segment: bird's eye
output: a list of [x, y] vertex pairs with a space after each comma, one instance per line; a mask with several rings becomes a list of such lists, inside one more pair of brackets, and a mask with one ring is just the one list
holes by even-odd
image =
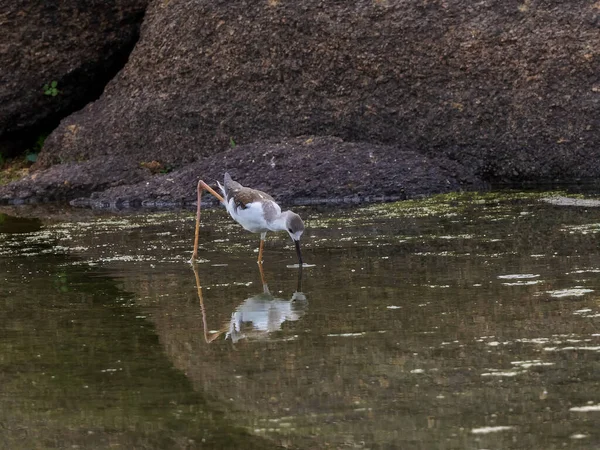
[[288, 228], [288, 231], [291, 233], [293, 233], [293, 230], [290, 228]]

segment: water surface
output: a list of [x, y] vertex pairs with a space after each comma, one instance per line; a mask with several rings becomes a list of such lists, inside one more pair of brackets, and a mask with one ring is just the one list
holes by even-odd
[[600, 209], [591, 204], [541, 202], [536, 194], [440, 196], [434, 199], [338, 210], [302, 209], [307, 225], [303, 250], [306, 266], [299, 286], [294, 250], [286, 235], [269, 234], [264, 257], [264, 286], [256, 263], [258, 236], [243, 232], [221, 209], [203, 212], [200, 258], [195, 272], [189, 264], [195, 217], [190, 212], [114, 215], [62, 211], [30, 220], [0, 215], [0, 428], [6, 448], [198, 448], [531, 449], [598, 448], [600, 442], [600, 257], [598, 253]]

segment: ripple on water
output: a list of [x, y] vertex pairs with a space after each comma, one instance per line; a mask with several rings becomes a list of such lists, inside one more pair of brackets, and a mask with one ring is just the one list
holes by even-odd
[[571, 439], [576, 439], [576, 440], [580, 439], [584, 439], [589, 438], [589, 435], [581, 433], [575, 433], [570, 436]]
[[568, 410], [575, 412], [600, 412], [600, 403], [598, 404], [590, 404], [583, 406], [576, 407], [572, 407]]
[[586, 269], [579, 269], [572, 271], [566, 273], [568, 274], [573, 274], [592, 273], [600, 273], [600, 269], [596, 268], [590, 268]]
[[504, 286], [528, 286], [535, 285], [545, 282], [542, 280], [529, 280], [527, 281], [522, 281], [508, 282], [500, 283]]
[[490, 426], [486, 427], [474, 428], [471, 431], [472, 434], [486, 434], [505, 431], [509, 431], [514, 429], [514, 427], [512, 426]]
[[[556, 290], [545, 291], [545, 293], [550, 295], [550, 296], [555, 298], [574, 297], [579, 297], [589, 293], [594, 292], [594, 290], [578, 286], [573, 288]], [[536, 295], [540, 295], [543, 293], [539, 293]]]
[[528, 279], [540, 277], [540, 274], [508, 274], [506, 275], [500, 275], [496, 278], [503, 279]]
[[554, 365], [556, 363], [548, 362], [544, 362], [540, 360], [530, 360], [526, 361], [514, 361], [510, 364], [526, 369], [531, 367], [535, 367], [550, 366]]
[[572, 315], [576, 315], [587, 318], [596, 318], [600, 317], [600, 312], [595, 312], [590, 308], [585, 308], [583, 309], [574, 311]]
[[[206, 299], [198, 306], [194, 277], [187, 265], [193, 239], [193, 216], [168, 224], [166, 218], [98, 221], [53, 228], [34, 236], [0, 240], [0, 252], [62, 252], [57, 264], [103, 265], [89, 271], [60, 266], [52, 281], [57, 289], [48, 289], [48, 276], [35, 279], [33, 270], [52, 268], [46, 259], [14, 258], [29, 271], [7, 264], [6, 278], [25, 281], [6, 285], [17, 294], [7, 306], [23, 314], [22, 334], [47, 338], [48, 363], [55, 365], [55, 332], [45, 334], [45, 316], [55, 315], [51, 321], [72, 349], [97, 340], [99, 325], [116, 328], [124, 343], [157, 342], [157, 346], [124, 350], [117, 338], [101, 352], [72, 354], [93, 368], [85, 377], [118, 377], [126, 370], [131, 384], [110, 386], [122, 394], [123, 402], [141, 400], [139, 411], [156, 398], [185, 398], [206, 391], [223, 405], [227, 419], [255, 431], [274, 433], [268, 437], [280, 444], [277, 428], [290, 447], [311, 439], [315, 448], [341, 448], [349, 442], [364, 442], [363, 447], [396, 447], [398, 434], [410, 435], [417, 447], [431, 443], [432, 427], [414, 427], [415, 421], [432, 424], [452, 410], [465, 431], [454, 426], [436, 427], [434, 438], [452, 448], [475, 447], [462, 433], [473, 441], [526, 438], [531, 448], [551, 448], [557, 441], [547, 424], [560, 423], [561, 442], [598, 437], [591, 421], [596, 420], [600, 406], [593, 377], [578, 377], [593, 372], [600, 347], [596, 318], [600, 311], [594, 295], [600, 280], [600, 258], [593, 244], [596, 236], [564, 233], [565, 224], [589, 222], [588, 216], [556, 213], [557, 208], [539, 204], [534, 214], [522, 214], [522, 203], [502, 209], [491, 209], [487, 203], [476, 206], [452, 199], [459, 214], [448, 213], [446, 205], [434, 214], [439, 217], [403, 221], [384, 217], [356, 216], [356, 210], [333, 212], [343, 220], [326, 222], [310, 231], [307, 256], [319, 266], [304, 272], [310, 314], [248, 344], [229, 345], [222, 340], [236, 305], [261, 290], [255, 264], [256, 238], [226, 221], [206, 220], [201, 255], [219, 258], [198, 267]], [[284, 266], [295, 261], [293, 250], [279, 239], [264, 269], [273, 293], [292, 292], [297, 276]], [[153, 409], [151, 418], [140, 416], [140, 424], [172, 423], [172, 410]], [[536, 399], [578, 399], [564, 407], [545, 410]], [[175, 422], [178, 438], [184, 439], [179, 430], [196, 428], [200, 404], [188, 422]], [[63, 295], [66, 315], [58, 307], [33, 316], [34, 307], [60, 302]], [[110, 428], [116, 421], [89, 413], [98, 428]], [[18, 370], [24, 349], [12, 350], [9, 341], [2, 354], [14, 355]], [[94, 401], [86, 411], [88, 395], [77, 396], [84, 412], [98, 410]], [[64, 435], [81, 424], [64, 420]], [[55, 405], [64, 403], [64, 391], [58, 386]], [[137, 408], [127, 403], [128, 419], [135, 419]], [[351, 412], [368, 412], [368, 420], [357, 420]], [[46, 400], [49, 387], [42, 383], [40, 393]], [[65, 318], [78, 320], [77, 333]], [[433, 403], [414, 402], [414, 398], [435, 399]], [[550, 295], [563, 293], [566, 299], [554, 300]], [[117, 363], [125, 354], [128, 368]], [[543, 297], [533, 297], [532, 290], [542, 291]], [[401, 411], [409, 420], [388, 411]], [[577, 377], [578, 383], [559, 383]], [[501, 441], [478, 447], [497, 447]], [[146, 378], [149, 369], [159, 376]], [[63, 283], [73, 290], [63, 294]], [[181, 383], [184, 373], [192, 383]], [[127, 395], [133, 385], [138, 395]], [[86, 305], [79, 315], [78, 304]], [[114, 304], [124, 309], [105, 308]]]
[[488, 371], [481, 374], [481, 376], [486, 377], [514, 377], [523, 373], [525, 373], [525, 371], [503, 371], [495, 369], [487, 369]]
[[600, 352], [600, 346], [568, 346], [564, 347], [544, 347], [544, 351], [552, 352], [559, 351], [593, 351]]

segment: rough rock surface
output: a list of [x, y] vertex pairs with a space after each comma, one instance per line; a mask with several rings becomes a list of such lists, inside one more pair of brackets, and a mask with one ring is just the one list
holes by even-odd
[[446, 155], [472, 166], [487, 177], [508, 180], [570, 178], [600, 175], [600, 129], [595, 118], [600, 117], [600, 7], [589, 0], [560, 1], [490, 0], [423, 1], [361, 0], [346, 2], [264, 0], [152, 1], [143, 25], [142, 36], [127, 65], [98, 101], [65, 120], [49, 141], [40, 165], [107, 155], [123, 155], [143, 161], [159, 160], [177, 166], [227, 148], [231, 138], [240, 145], [273, 138], [306, 135], [332, 135], [348, 141], [391, 144], [433, 156]]
[[[76, 165], [68, 164], [54, 166], [48, 170], [13, 184], [0, 191], [0, 203], [19, 198], [26, 202], [68, 199], [79, 195], [86, 196], [73, 201], [74, 205], [101, 208], [116, 208], [130, 206], [188, 206], [196, 202], [196, 185], [199, 178], [216, 187], [215, 179], [221, 180], [225, 171], [229, 171], [236, 180], [248, 186], [267, 191], [284, 204], [299, 204], [341, 202], [357, 202], [411, 198], [422, 195], [484, 187], [481, 181], [461, 165], [447, 159], [435, 161], [417, 153], [389, 146], [344, 142], [338, 138], [305, 137], [267, 144], [241, 146], [211, 156], [178, 170], [164, 174], [140, 166], [134, 167], [128, 165], [127, 160], [118, 158], [103, 162], [97, 159]], [[48, 184], [61, 179], [61, 188], [54, 189], [55, 197], [47, 198]], [[207, 194], [206, 201], [217, 203]]]
[[0, 203], [8, 204], [35, 203], [43, 203], [53, 201], [63, 201], [106, 189], [126, 183], [137, 183], [150, 176], [148, 172], [138, 165], [136, 166], [125, 158], [97, 158], [81, 163], [67, 163], [54, 166], [47, 170], [36, 172], [10, 184], [0, 187]]
[[[96, 161], [100, 178], [102, 161], [121, 160], [130, 167], [157, 162], [183, 176], [186, 164], [195, 163], [199, 174], [235, 142], [240, 161], [257, 154], [263, 144], [307, 135], [338, 137], [363, 149], [379, 145], [398, 150], [398, 158], [386, 160], [391, 185], [407, 187], [402, 174], [404, 153], [425, 155], [423, 165], [441, 178], [413, 186], [442, 186], [448, 161], [456, 161], [451, 178], [458, 181], [465, 172], [485, 180], [518, 181], [574, 180], [600, 176], [600, 78], [600, 6], [589, 0], [484, 0], [428, 1], [359, 0], [351, 2], [264, 0], [152, 0], [149, 6], [138, 42], [125, 68], [115, 77], [98, 100], [64, 120], [47, 140], [36, 167], [43, 169], [60, 162]], [[112, 180], [109, 186], [118, 187], [96, 198], [142, 198], [140, 187], [124, 188], [131, 180]], [[337, 179], [329, 172], [321, 174], [330, 185], [347, 183], [344, 195], [359, 195], [358, 188], [351, 190], [353, 175]], [[329, 152], [330, 145], [313, 161], [333, 159], [332, 164], [351, 164]], [[252, 174], [255, 168], [236, 163], [228, 156], [239, 177]], [[381, 181], [375, 181], [369, 194], [386, 195]], [[295, 199], [305, 196], [298, 183], [288, 185]], [[357, 162], [350, 165], [356, 173], [369, 170]], [[171, 199], [183, 195], [172, 186]], [[277, 151], [286, 152], [296, 147], [282, 147]], [[4, 199], [10, 188], [0, 189]], [[98, 178], [98, 186], [108, 186]]]
[[[37, 137], [36, 133], [46, 131], [48, 126], [56, 126], [60, 118], [82, 107], [89, 101], [98, 97], [107, 81], [122, 67], [138, 37], [139, 29], [148, 0], [117, 0], [110, 2], [84, 2], [77, 0], [63, 0], [58, 2], [42, 1], [5, 0], [1, 2], [0, 26], [2, 30], [0, 44], [0, 152], [6, 156], [28, 141]], [[59, 92], [56, 96], [45, 95], [43, 85], [56, 81]]]

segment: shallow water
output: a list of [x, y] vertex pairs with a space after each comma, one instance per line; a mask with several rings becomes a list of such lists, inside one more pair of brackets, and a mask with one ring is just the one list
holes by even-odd
[[244, 232], [220, 210], [203, 212], [200, 258], [196, 273], [189, 264], [195, 219], [190, 212], [111, 216], [66, 210], [41, 219], [20, 219], [0, 214], [0, 430], [5, 448], [208, 448], [511, 449], [597, 448], [600, 444], [600, 209], [589, 203], [546, 203], [533, 194], [439, 196], [435, 199], [339, 210], [302, 209], [307, 225], [303, 250], [306, 266], [299, 286], [294, 249], [283, 235], [269, 235], [264, 258], [265, 288], [256, 261], [258, 237]]

